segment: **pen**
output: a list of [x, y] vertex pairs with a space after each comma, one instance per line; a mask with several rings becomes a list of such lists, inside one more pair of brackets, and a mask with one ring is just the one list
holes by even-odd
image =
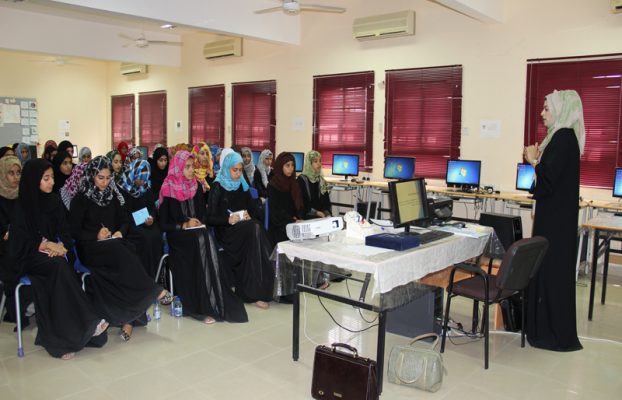
[[227, 209], [227, 213], [228, 211], [230, 215], [231, 214], [234, 213], [229, 209]]

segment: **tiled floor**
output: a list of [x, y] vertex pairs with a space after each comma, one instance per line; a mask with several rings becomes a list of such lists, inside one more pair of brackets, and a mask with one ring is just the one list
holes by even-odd
[[[291, 306], [275, 304], [267, 311], [248, 305], [250, 322], [246, 324], [221, 323], [209, 326], [187, 318], [175, 319], [168, 315], [144, 328], [137, 328], [130, 342], [122, 342], [113, 328], [107, 345], [101, 349], [84, 349], [71, 362], [51, 358], [42, 348], [34, 346], [35, 330], [24, 331], [26, 357], [16, 358], [16, 341], [12, 324], [0, 323], [0, 400], [21, 399], [133, 399], [309, 399], [314, 343], [347, 342], [358, 348], [363, 355], [374, 357], [376, 345], [376, 329], [360, 334], [352, 334], [337, 328], [313, 297], [306, 296], [306, 332], [309, 339], [302, 340], [300, 361], [293, 362], [291, 356]], [[483, 370], [483, 342], [477, 341], [461, 345], [448, 344], [444, 359], [448, 373], [440, 390], [432, 394], [390, 384], [385, 379], [383, 399], [511, 399], [614, 399], [622, 397], [622, 289], [613, 282], [609, 283], [607, 305], [596, 304], [593, 322], [587, 322], [588, 287], [582, 279], [577, 286], [578, 326], [584, 349], [573, 353], [556, 353], [529, 348], [521, 349], [519, 335], [495, 332], [491, 337], [491, 364], [489, 370]], [[352, 308], [328, 302], [328, 307], [341, 323], [356, 330], [367, 325]], [[471, 303], [458, 301], [452, 307], [452, 317], [468, 325]], [[406, 343], [408, 338], [387, 334], [387, 359], [392, 345]], [[330, 291], [344, 291], [344, 283], [331, 285]]]

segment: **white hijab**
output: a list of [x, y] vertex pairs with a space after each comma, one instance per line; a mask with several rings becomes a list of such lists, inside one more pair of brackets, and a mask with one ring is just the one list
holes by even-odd
[[581, 156], [584, 152], [585, 142], [585, 132], [582, 103], [578, 93], [574, 90], [563, 90], [559, 91], [555, 91], [546, 96], [546, 101], [553, 118], [553, 124], [547, 128], [547, 135], [539, 147], [541, 155], [553, 136], [559, 129], [566, 128], [570, 128], [574, 130], [578, 142]]

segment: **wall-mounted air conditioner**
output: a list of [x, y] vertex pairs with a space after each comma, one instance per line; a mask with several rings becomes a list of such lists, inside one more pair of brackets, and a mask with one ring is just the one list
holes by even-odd
[[610, 1], [611, 11], [614, 13], [622, 13], [622, 0], [612, 0]]
[[234, 56], [242, 56], [242, 38], [237, 37], [235, 38], [230, 38], [208, 43], [204, 47], [204, 55], [206, 59], [214, 59], [223, 57]]
[[353, 27], [353, 38], [360, 40], [367, 40], [401, 36], [414, 35], [415, 31], [415, 12], [411, 10], [354, 19]]
[[120, 67], [120, 71], [122, 75], [141, 74], [146, 74], [148, 71], [148, 67], [146, 64], [126, 63], [122, 63]]

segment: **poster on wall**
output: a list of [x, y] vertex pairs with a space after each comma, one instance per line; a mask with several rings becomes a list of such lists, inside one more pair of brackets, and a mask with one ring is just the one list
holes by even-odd
[[18, 142], [22, 142], [27, 144], [36, 145], [38, 141], [38, 109], [36, 99], [32, 98], [0, 97], [0, 136], [1, 140], [0, 145], [1, 146]]

